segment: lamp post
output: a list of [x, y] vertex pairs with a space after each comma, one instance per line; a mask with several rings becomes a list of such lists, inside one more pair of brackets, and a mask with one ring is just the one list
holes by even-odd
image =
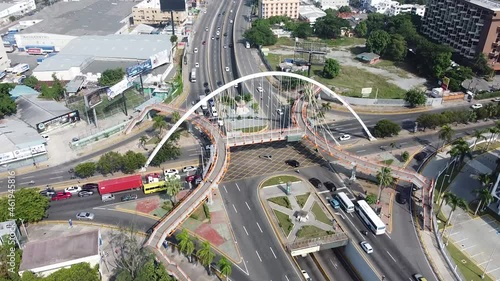
[[[497, 249], [499, 244], [497, 242], [497, 244], [491, 253], [487, 264], [481, 276], [481, 279], [484, 279], [488, 268], [491, 261], [494, 253], [495, 253]], [[500, 231], [498, 231], [497, 230], [496, 235], [499, 235], [500, 233]]]
[[446, 179], [446, 177], [447, 177], [451, 176], [449, 174], [445, 174], [442, 180], [440, 188], [438, 191], [438, 199], [440, 198], [443, 191], [442, 191], [444, 183]]

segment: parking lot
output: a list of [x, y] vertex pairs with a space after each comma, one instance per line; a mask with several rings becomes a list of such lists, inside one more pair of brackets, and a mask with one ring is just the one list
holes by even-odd
[[[229, 167], [223, 181], [232, 181], [285, 171], [290, 171], [318, 165], [322, 163], [323, 159], [309, 150], [300, 143], [296, 142], [292, 143], [286, 142], [273, 142], [273, 143], [253, 145], [232, 148], [231, 151]], [[292, 159], [297, 160], [300, 164], [300, 168], [294, 168], [284, 162]], [[265, 155], [271, 155], [270, 159], [263, 157]]]

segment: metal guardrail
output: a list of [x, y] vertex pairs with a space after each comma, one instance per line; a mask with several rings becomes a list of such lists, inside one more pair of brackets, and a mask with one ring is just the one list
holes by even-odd
[[296, 241], [292, 243], [288, 243], [286, 246], [289, 251], [299, 250], [301, 249], [305, 249], [322, 245], [328, 243], [338, 242], [345, 241], [349, 240], [349, 238], [345, 233], [341, 232], [342, 233], [337, 233], [317, 238], [311, 238], [309, 239]]

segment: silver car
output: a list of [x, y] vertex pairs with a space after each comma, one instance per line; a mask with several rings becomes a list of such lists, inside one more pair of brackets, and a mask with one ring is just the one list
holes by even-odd
[[94, 218], [94, 214], [92, 213], [85, 212], [81, 212], [77, 214], [76, 217], [79, 220], [93, 220]]

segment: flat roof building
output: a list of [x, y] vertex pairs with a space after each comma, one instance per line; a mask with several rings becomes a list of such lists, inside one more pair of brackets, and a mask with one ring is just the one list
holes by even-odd
[[316, 2], [318, 2], [323, 10], [330, 9], [338, 10], [341, 7], [345, 6], [349, 6], [349, 0], [319, 0]]
[[9, 1], [1, 2], [0, 5], [0, 19], [5, 22], [7, 23], [11, 22], [9, 18], [11, 16], [21, 16], [26, 14], [36, 9], [36, 7], [35, 0], [18, 0], [16, 1]]
[[322, 10], [321, 9], [311, 5], [307, 6], [303, 5], [299, 7], [299, 15], [300, 19], [301, 19], [308, 22], [312, 24], [314, 24], [317, 19], [326, 16], [326, 13]]
[[[132, 13], [133, 21], [135, 25], [142, 24], [164, 24], [171, 21], [171, 13], [169, 12], [162, 11], [160, 7], [160, 0], [145, 0], [135, 5], [132, 9]], [[186, 5], [186, 11], [174, 11], [173, 14], [174, 25], [182, 24], [186, 22], [188, 14]]]
[[261, 0], [260, 3], [260, 18], [268, 18], [274, 16], [283, 16], [281, 15], [287, 16], [293, 19], [298, 19], [299, 15], [300, 0]]

